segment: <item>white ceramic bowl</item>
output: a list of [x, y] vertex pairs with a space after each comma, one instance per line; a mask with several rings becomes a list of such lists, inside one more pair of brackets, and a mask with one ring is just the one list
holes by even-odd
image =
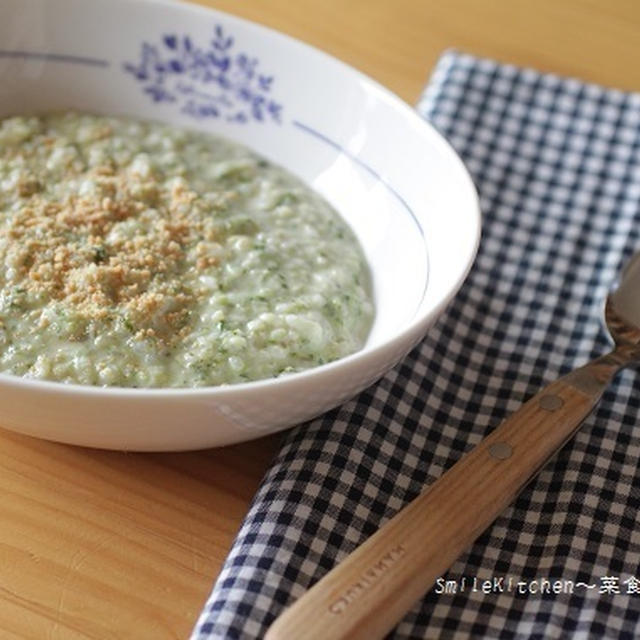
[[337, 208], [359, 236], [372, 270], [377, 317], [364, 350], [336, 362], [283, 378], [222, 387], [186, 390], [95, 388], [24, 379], [0, 374], [0, 426], [33, 436], [80, 445], [131, 450], [177, 450], [218, 446], [253, 438], [302, 422], [347, 400], [380, 377], [416, 345], [458, 289], [473, 261], [479, 236], [480, 216], [476, 192], [462, 163], [443, 138], [408, 106], [365, 76], [322, 53], [281, 34], [222, 13], [177, 3], [125, 0], [2, 0], [0, 7], [0, 116], [67, 108], [150, 118], [215, 132], [244, 143], [303, 178]]

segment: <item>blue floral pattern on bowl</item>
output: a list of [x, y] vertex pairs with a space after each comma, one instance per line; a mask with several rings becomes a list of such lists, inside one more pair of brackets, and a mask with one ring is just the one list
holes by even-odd
[[221, 25], [215, 25], [213, 37], [205, 46], [198, 46], [188, 35], [163, 34], [160, 44], [142, 43], [139, 60], [135, 62], [127, 62], [123, 65], [126, 72], [131, 74], [151, 100], [157, 103], [176, 103], [183, 112], [197, 119], [218, 118], [243, 124], [252, 121], [281, 123], [282, 105], [272, 98], [271, 91], [274, 80], [273, 76], [260, 71], [258, 59], [243, 53], [234, 52], [234, 38], [226, 34]]

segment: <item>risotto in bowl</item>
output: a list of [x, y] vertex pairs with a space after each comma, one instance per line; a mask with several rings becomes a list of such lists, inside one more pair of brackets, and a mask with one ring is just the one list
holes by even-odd
[[35, 436], [80, 445], [131, 450], [180, 450], [217, 446], [254, 438], [302, 422], [349, 399], [393, 367], [423, 336], [462, 283], [475, 255], [481, 225], [477, 197], [463, 164], [439, 134], [400, 100], [358, 72], [312, 48], [263, 27], [214, 11], [173, 3], [127, 0], [49, 0], [29, 3], [7, 0], [0, 8], [0, 78], [0, 253], [4, 266], [0, 281], [0, 426]]

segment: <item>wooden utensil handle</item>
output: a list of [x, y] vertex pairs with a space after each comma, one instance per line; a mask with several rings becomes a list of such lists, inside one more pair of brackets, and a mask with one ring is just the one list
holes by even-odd
[[399, 512], [377, 532], [331, 571], [279, 617], [267, 632], [266, 640], [373, 640], [383, 637], [507, 506], [550, 457], [568, 440], [595, 405], [604, 389], [622, 362], [615, 351], [550, 384], [527, 402], [418, 497]]

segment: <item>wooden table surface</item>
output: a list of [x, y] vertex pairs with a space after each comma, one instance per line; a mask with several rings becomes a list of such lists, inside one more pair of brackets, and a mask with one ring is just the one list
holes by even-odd
[[[187, 638], [215, 578], [254, 491], [278, 443], [277, 436], [223, 449], [181, 454], [137, 454], [89, 450], [40, 441], [0, 429], [0, 639], [37, 640]], [[629, 90], [640, 90], [640, 65], [636, 64], [640, 39], [640, 4], [631, 0], [274, 0], [199, 0], [204, 3], [274, 27], [325, 50], [377, 79], [411, 104], [416, 101], [440, 52], [449, 47]]]

